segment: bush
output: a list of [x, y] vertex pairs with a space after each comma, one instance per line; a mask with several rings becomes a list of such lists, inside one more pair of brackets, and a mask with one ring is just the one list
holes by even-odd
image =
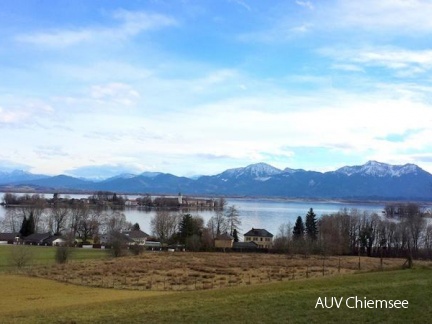
[[30, 264], [33, 258], [32, 250], [29, 246], [19, 245], [15, 245], [11, 250], [9, 261], [10, 264], [18, 269], [22, 269]]
[[70, 257], [71, 251], [69, 247], [65, 246], [59, 246], [61, 247], [57, 247], [55, 257], [56, 262], [59, 264], [63, 264], [67, 262]]
[[144, 250], [142, 245], [137, 244], [133, 244], [132, 246], [131, 244], [129, 248], [132, 254], [137, 255], [141, 254], [143, 251]]
[[113, 257], [120, 257], [125, 255], [125, 247], [123, 242], [121, 241], [123, 240], [113, 240], [111, 246], [111, 253]]

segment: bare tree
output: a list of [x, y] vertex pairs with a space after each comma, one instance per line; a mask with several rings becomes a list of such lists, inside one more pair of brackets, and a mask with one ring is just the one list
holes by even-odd
[[75, 237], [78, 232], [82, 219], [87, 219], [90, 212], [88, 204], [82, 201], [74, 201], [71, 206], [70, 208], [69, 219], [69, 227], [71, 231], [71, 235], [70, 233], [71, 238], [75, 238]]
[[292, 240], [292, 232], [293, 230], [292, 225], [289, 221], [289, 223], [284, 223], [279, 226], [279, 230], [274, 240], [273, 247], [277, 250], [288, 252], [291, 250]]
[[228, 229], [231, 236], [233, 234], [233, 230], [236, 229], [238, 233], [239, 231], [240, 233], [241, 219], [239, 213], [235, 205], [231, 205], [233, 206], [229, 206], [226, 212], [226, 216], [228, 225]]
[[215, 209], [218, 210], [223, 211], [225, 208], [227, 204], [227, 202], [225, 198], [221, 197], [220, 198], [216, 200], [215, 205]]
[[67, 221], [69, 214], [69, 208], [67, 205], [55, 203], [51, 209], [49, 214], [48, 217], [49, 230], [56, 235], [60, 235], [66, 228]]
[[78, 225], [78, 232], [82, 238], [84, 242], [88, 241], [88, 239], [92, 238], [98, 234], [99, 232], [100, 223], [101, 219], [101, 210], [97, 209], [91, 209], [89, 213], [83, 214]]
[[1, 230], [5, 232], [8, 232], [17, 233], [20, 229], [22, 222], [23, 218], [22, 216], [16, 208], [7, 208], [3, 219], [1, 219]]
[[104, 214], [103, 219], [104, 230], [101, 232], [107, 233], [118, 232], [122, 232], [126, 230], [129, 230], [132, 226], [132, 224], [126, 220], [126, 218], [125, 214], [117, 210], [113, 210], [108, 213]]
[[215, 211], [215, 215], [210, 218], [207, 223], [207, 228], [208, 228], [213, 239], [214, 239], [221, 234], [226, 232], [228, 229], [228, 221], [222, 210], [218, 209]]
[[171, 214], [169, 211], [160, 209], [156, 211], [156, 215], [152, 218], [151, 223], [151, 228], [152, 234], [158, 238], [162, 242], [166, 242], [177, 232], [180, 216], [177, 214]]

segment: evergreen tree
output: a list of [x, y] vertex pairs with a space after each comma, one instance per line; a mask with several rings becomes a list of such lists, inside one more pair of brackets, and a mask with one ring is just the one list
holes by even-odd
[[202, 230], [202, 219], [197, 217], [194, 217], [190, 214], [185, 214], [180, 222], [179, 227], [179, 238], [181, 243], [186, 243], [187, 238], [189, 238], [193, 236], [201, 237], [202, 233], [201, 228]]
[[233, 233], [234, 242], [239, 242], [239, 239], [237, 229], [235, 229], [234, 228]]
[[315, 241], [317, 238], [318, 232], [317, 225], [316, 214], [314, 213], [312, 208], [310, 208], [310, 209], [306, 216], [305, 227], [306, 225], [306, 232], [307, 236], [310, 240]]
[[141, 230], [140, 229], [140, 225], [137, 223], [136, 223], [132, 226], [132, 230], [137, 231]]
[[31, 212], [29, 217], [28, 220], [26, 216], [24, 216], [21, 227], [19, 233], [24, 237], [28, 236], [34, 233], [35, 233], [35, 224], [34, 219], [33, 212]]
[[31, 212], [28, 220], [26, 225], [27, 231], [27, 236], [35, 233], [35, 223], [34, 219], [33, 212]]
[[28, 222], [26, 216], [24, 216], [22, 223], [21, 228], [19, 232], [23, 237], [25, 237], [29, 235], [28, 233], [27, 235], [27, 224]]
[[191, 215], [192, 214], [186, 214], [184, 215], [183, 215], [182, 219], [179, 225], [180, 235], [180, 237], [182, 241], [182, 243], [184, 243], [187, 237], [192, 236], [194, 233], [193, 219]]
[[301, 216], [298, 216], [294, 227], [293, 230], [293, 238], [297, 240], [298, 239], [302, 239], [304, 235], [305, 229], [303, 221]]

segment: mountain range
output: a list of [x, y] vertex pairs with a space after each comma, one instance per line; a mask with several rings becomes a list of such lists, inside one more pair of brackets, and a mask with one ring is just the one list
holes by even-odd
[[432, 201], [432, 175], [414, 164], [392, 165], [374, 161], [370, 161], [363, 165], [357, 166], [345, 166], [334, 171], [322, 172], [286, 168], [282, 170], [265, 163], [259, 163], [240, 168], [230, 169], [216, 175], [195, 178], [179, 177], [171, 174], [159, 172], [145, 172], [141, 174], [123, 174], [101, 181], [97, 181], [72, 177], [67, 175], [49, 176], [32, 174], [24, 171], [0, 172], [0, 191], [18, 191], [23, 190], [53, 192], [51, 191], [72, 192], [111, 191], [128, 194], [136, 193], [167, 194], [211, 195], [239, 196], [282, 197], [310, 199], [395, 200], [415, 200]]

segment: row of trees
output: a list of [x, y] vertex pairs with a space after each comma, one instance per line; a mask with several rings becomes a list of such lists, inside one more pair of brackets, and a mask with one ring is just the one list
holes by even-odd
[[[45, 208], [55, 204], [71, 205], [81, 200], [78, 199], [63, 197], [63, 198], [57, 193], [53, 194], [52, 198], [45, 198], [45, 196], [40, 194], [28, 194], [20, 195], [13, 193], [4, 193], [2, 200], [2, 204], [6, 206], [29, 206], [41, 208]], [[94, 206], [106, 206], [121, 207], [125, 206], [127, 198], [126, 196], [118, 195], [116, 193], [105, 191], [98, 191], [93, 194], [86, 199], [88, 203]]]
[[64, 235], [74, 237], [79, 237], [85, 242], [92, 239], [97, 241], [100, 235], [109, 233], [113, 231], [121, 231], [130, 229], [133, 225], [126, 220], [126, 216], [121, 212], [115, 209], [99, 207], [95, 208], [84, 202], [76, 200], [71, 204], [57, 203], [48, 208], [42, 207], [39, 205], [25, 205], [6, 209], [5, 217], [0, 222], [0, 230], [4, 232], [11, 232], [16, 233], [20, 232], [22, 236], [27, 236], [33, 233], [42, 233], [49, 232], [58, 235]]
[[399, 213], [383, 216], [355, 209], [349, 210], [345, 209], [333, 214], [323, 215], [318, 221], [312, 209], [306, 215], [304, 223], [301, 217], [298, 217], [294, 226], [288, 223], [281, 226], [274, 242], [275, 249], [290, 253], [320, 253], [333, 255], [354, 254], [373, 256], [420, 258], [432, 258], [432, 224], [428, 224], [425, 214], [417, 204], [400, 204], [396, 207]]

